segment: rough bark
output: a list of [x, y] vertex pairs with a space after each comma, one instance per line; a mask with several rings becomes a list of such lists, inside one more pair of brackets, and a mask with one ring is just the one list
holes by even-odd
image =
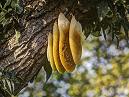
[[41, 0], [26, 0], [21, 2], [26, 9], [22, 15], [20, 17], [19, 22], [21, 26], [20, 33], [21, 34], [19, 39], [17, 43], [16, 38], [16, 36], [14, 32], [15, 31], [10, 31], [10, 36], [9, 34], [7, 40], [3, 42], [0, 46], [0, 67], [2, 74], [2, 76], [6, 78], [7, 79], [13, 79], [11, 80], [14, 84], [14, 92], [13, 94], [15, 95], [28, 84], [28, 82], [32, 80], [38, 73], [42, 67], [42, 66], [46, 65], [45, 60], [47, 60], [46, 57], [47, 37], [49, 32], [52, 32], [52, 29], [53, 23], [57, 18], [60, 12], [63, 12], [69, 19], [71, 18], [71, 14], [73, 14], [76, 16], [77, 20], [79, 20], [83, 26], [85, 26], [96, 18], [96, 9], [94, 4], [93, 6], [91, 1], [89, 0], [44, 0], [46, 1]]

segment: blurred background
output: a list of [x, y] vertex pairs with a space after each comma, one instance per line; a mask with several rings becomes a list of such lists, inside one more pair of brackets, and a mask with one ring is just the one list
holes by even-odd
[[60, 74], [54, 71], [51, 77], [45, 85], [44, 82], [44, 73], [42, 69], [33, 83], [29, 83], [28, 87], [22, 90], [18, 96], [19, 97], [129, 97], [129, 50], [127, 42], [123, 40], [119, 42], [119, 47], [117, 47], [115, 41], [110, 43], [110, 41], [105, 41], [103, 37], [96, 38], [96, 37], [89, 36], [84, 42], [83, 45], [83, 49], [81, 61], [81, 64], [78, 64], [76, 68], [73, 73], [68, 73]]

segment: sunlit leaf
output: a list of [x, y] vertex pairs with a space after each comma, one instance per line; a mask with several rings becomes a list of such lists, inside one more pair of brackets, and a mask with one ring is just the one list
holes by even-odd
[[2, 9], [2, 6], [0, 2], [0, 9]]
[[20, 35], [21, 35], [19, 31], [15, 30], [16, 36], [16, 40], [17, 44], [20, 37]]
[[10, 5], [11, 1], [12, 0], [6, 0], [6, 3], [5, 3], [3, 8], [5, 8]]
[[13, 0], [11, 3], [11, 7], [15, 9], [16, 5], [16, 2]]
[[94, 32], [91, 33], [91, 34], [96, 37], [102, 36], [100, 35], [102, 34], [98, 31]]

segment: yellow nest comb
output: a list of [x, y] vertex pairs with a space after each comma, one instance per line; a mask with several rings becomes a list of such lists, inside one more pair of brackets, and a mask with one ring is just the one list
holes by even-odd
[[75, 17], [73, 16], [70, 23], [66, 17], [65, 17], [63, 13], [60, 13], [58, 19], [58, 23], [56, 22], [54, 23], [53, 30], [53, 35], [51, 34], [49, 34], [48, 39], [48, 46], [47, 53], [48, 59], [50, 62], [51, 66], [53, 70], [56, 70], [61, 73], [68, 72], [72, 72], [75, 68], [77, 64], [79, 64], [82, 52], [82, 45], [81, 38], [82, 28], [80, 23], [76, 21]]

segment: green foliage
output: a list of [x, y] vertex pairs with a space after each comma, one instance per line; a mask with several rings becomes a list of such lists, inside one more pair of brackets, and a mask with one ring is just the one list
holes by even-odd
[[22, 8], [20, 7], [18, 3], [20, 1], [16, 0], [1, 0], [0, 3], [0, 24], [4, 25], [3, 26], [4, 28], [4, 26], [9, 24], [13, 18], [17, 19], [16, 18], [15, 14], [20, 14], [22, 12]]
[[7, 97], [11, 97], [9, 96], [17, 94], [17, 91], [14, 90], [15, 87], [17, 87], [16, 84], [21, 83], [24, 81], [20, 78], [15, 76], [17, 75], [14, 73], [14, 72], [7, 69], [4, 70], [0, 69], [0, 88], [3, 92], [2, 91], [2, 95], [4, 91], [5, 93], [5, 94]]
[[19, 16], [17, 15], [22, 14], [20, 13], [24, 10], [22, 9], [24, 8], [20, 7], [19, 2], [19, 0], [0, 0], [0, 43], [3, 42], [7, 35], [5, 34], [9, 34], [8, 31], [12, 29], [16, 30], [20, 29], [18, 27], [19, 24], [18, 23]]
[[109, 37], [110, 35], [110, 39], [107, 40], [109, 40], [113, 39], [111, 40], [117, 39], [117, 45], [121, 39], [126, 39], [128, 42], [129, 24], [129, 16], [128, 18], [129, 12], [129, 4], [128, 0], [100, 0], [100, 1], [96, 6], [97, 12], [96, 17], [98, 18], [96, 18], [92, 21], [91, 21], [89, 26], [84, 29], [85, 31], [85, 35], [87, 36], [91, 34], [96, 37], [103, 36], [106, 40], [108, 35]]

